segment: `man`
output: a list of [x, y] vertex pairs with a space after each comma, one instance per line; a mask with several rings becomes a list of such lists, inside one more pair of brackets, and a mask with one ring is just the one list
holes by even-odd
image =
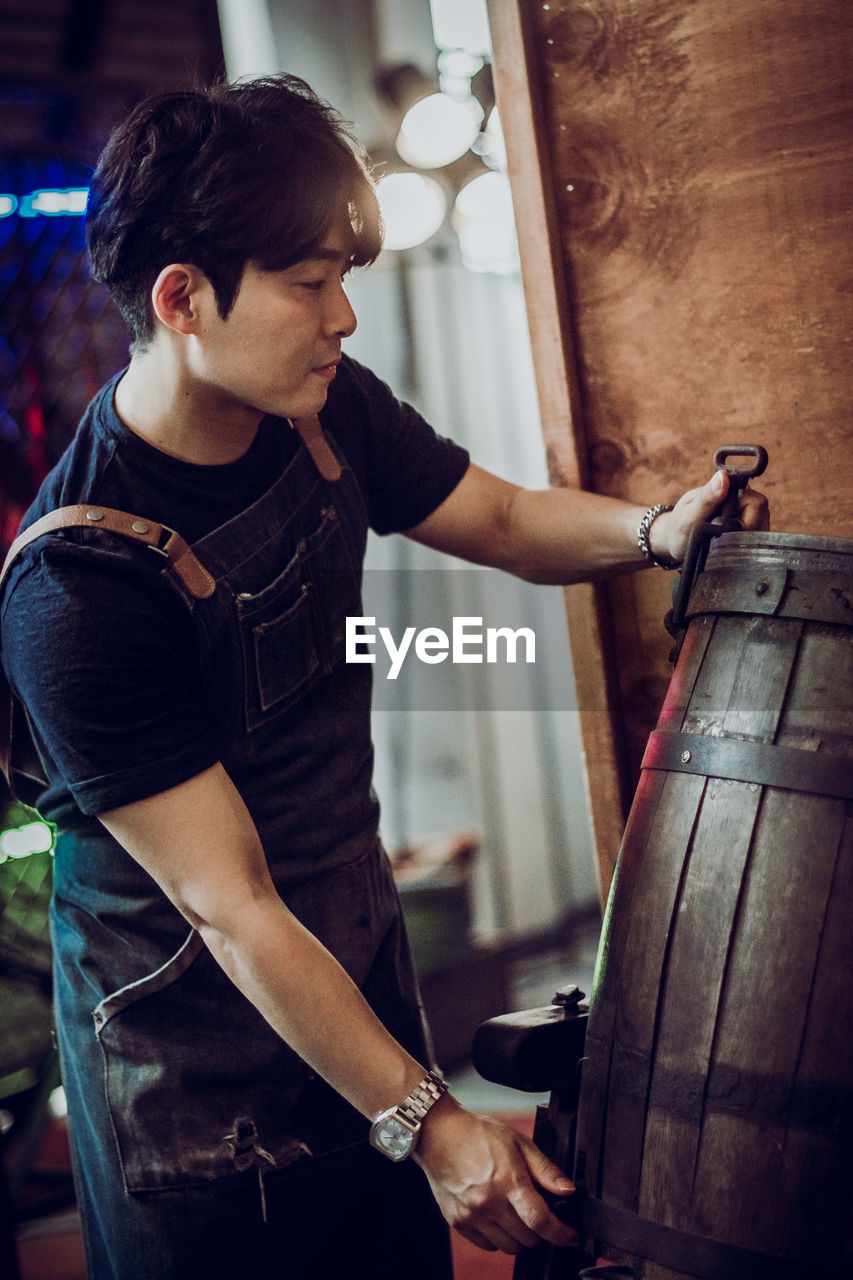
[[[711, 515], [726, 493], [722, 475], [655, 517], [632, 505], [572, 491], [526, 492], [479, 469], [340, 349], [357, 324], [342, 284], [349, 269], [374, 260], [381, 242], [376, 200], [361, 157], [334, 114], [300, 81], [286, 77], [158, 98], [137, 108], [111, 138], [93, 179], [88, 229], [94, 276], [109, 287], [133, 333], [130, 366], [99, 394], [24, 522], [25, 529], [55, 508], [80, 507], [82, 525], [34, 539], [14, 562], [5, 587], [2, 644], [9, 681], [26, 708], [51, 781], [40, 808], [58, 827], [52, 914], [59, 1038], [90, 1275], [124, 1280], [363, 1275], [438, 1280], [450, 1274], [445, 1219], [483, 1248], [513, 1252], [544, 1239], [563, 1246], [575, 1238], [542, 1199], [572, 1192], [567, 1178], [518, 1133], [457, 1105], [431, 1067], [397, 896], [377, 837], [378, 807], [371, 789], [370, 668], [344, 663], [344, 618], [360, 614], [359, 581], [368, 525], [534, 580], [560, 583], [682, 559], [690, 525]], [[165, 558], [131, 539], [150, 539], [152, 523], [178, 531], [193, 550]], [[747, 528], [767, 521], [763, 498], [746, 492], [740, 510]], [[136, 517], [122, 535], [110, 530], [112, 510]]]

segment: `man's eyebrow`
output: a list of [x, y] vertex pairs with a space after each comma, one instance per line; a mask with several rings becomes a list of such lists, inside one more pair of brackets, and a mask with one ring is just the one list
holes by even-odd
[[297, 265], [315, 261], [328, 261], [344, 263], [349, 262], [352, 256], [350, 252], [338, 250], [333, 248], [320, 247], [310, 251]]

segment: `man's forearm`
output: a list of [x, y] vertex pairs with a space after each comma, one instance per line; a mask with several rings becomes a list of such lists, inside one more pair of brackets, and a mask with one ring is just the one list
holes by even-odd
[[381, 1023], [343, 968], [312, 934], [301, 925], [278, 898], [272, 895], [255, 901], [241, 912], [229, 912], [215, 924], [200, 922], [197, 926], [210, 952], [238, 988], [291, 1047], [334, 1088], [368, 1118], [405, 1097], [424, 1075], [424, 1068], [399, 1045]]
[[220, 764], [169, 790], [101, 815], [101, 822], [156, 880], [191, 925], [197, 929], [214, 957], [245, 996], [294, 1050], [368, 1118], [405, 1097], [424, 1075], [423, 1065], [414, 1061], [384, 1028], [340, 964], [290, 911], [275, 890], [256, 830], [241, 798]]
[[510, 506], [508, 543], [512, 557], [504, 567], [517, 576], [532, 582], [561, 585], [648, 567], [649, 562], [637, 545], [637, 528], [647, 508], [586, 491], [562, 489], [534, 491], [518, 489]]

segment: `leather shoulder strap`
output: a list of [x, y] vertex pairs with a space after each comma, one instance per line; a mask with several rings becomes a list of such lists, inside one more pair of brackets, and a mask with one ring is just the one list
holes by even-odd
[[[215, 582], [184, 540], [176, 531], [152, 521], [113, 509], [82, 505], [71, 505], [54, 510], [38, 520], [12, 543], [0, 573], [0, 588], [15, 559], [26, 546], [44, 534], [68, 527], [96, 526], [147, 545], [166, 556], [172, 570], [194, 598], [208, 598], [215, 590]], [[319, 418], [317, 414], [291, 420], [323, 479], [334, 482], [341, 478], [342, 468], [322, 429]]]
[[60, 508], [48, 513], [32, 525], [12, 543], [0, 573], [0, 588], [13, 562], [26, 546], [45, 534], [69, 527], [98, 527], [145, 545], [165, 556], [169, 562], [169, 566], [192, 596], [201, 599], [210, 597], [215, 591], [215, 581], [179, 534], [166, 526], [124, 512], [92, 505], [73, 505]]
[[[215, 581], [179, 534], [166, 526], [124, 512], [92, 505], [71, 505], [51, 511], [33, 524], [12, 543], [0, 573], [0, 589], [11, 566], [24, 548], [45, 534], [69, 527], [98, 527], [145, 545], [167, 558], [170, 569], [194, 598], [209, 598], [216, 589]], [[44, 784], [37, 764], [28, 761], [13, 760], [14, 700], [3, 670], [0, 665], [0, 772], [12, 794], [29, 801], [28, 788], [35, 796]], [[24, 748], [30, 746], [29, 733], [24, 733]], [[20, 741], [20, 733], [14, 739]]]
[[[60, 508], [48, 513], [31, 526], [12, 543], [0, 573], [0, 588], [13, 562], [22, 550], [33, 541], [47, 533], [70, 527], [96, 526], [147, 545], [167, 556], [172, 570], [194, 598], [208, 598], [215, 590], [215, 582], [184, 540], [176, 531], [155, 522], [113, 509], [83, 505], [73, 505]], [[342, 468], [325, 435], [317, 415], [291, 420], [323, 478], [333, 482], [340, 479]]]
[[324, 433], [318, 415], [310, 416], [292, 420], [293, 424], [310, 454], [319, 473], [327, 481], [335, 482], [340, 479], [342, 472], [341, 466]]

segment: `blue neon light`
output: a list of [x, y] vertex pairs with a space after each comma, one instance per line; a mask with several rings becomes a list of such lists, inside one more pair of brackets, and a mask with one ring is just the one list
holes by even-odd
[[77, 216], [85, 214], [89, 188], [81, 187], [71, 188], [44, 188], [36, 190], [21, 198], [18, 211], [20, 217], [33, 217], [41, 215], [50, 217], [61, 216]]
[[85, 215], [89, 191], [88, 187], [70, 187], [68, 188], [40, 188], [19, 197], [11, 193], [0, 193], [0, 218], [9, 217], [16, 213], [23, 218], [80, 216]]

